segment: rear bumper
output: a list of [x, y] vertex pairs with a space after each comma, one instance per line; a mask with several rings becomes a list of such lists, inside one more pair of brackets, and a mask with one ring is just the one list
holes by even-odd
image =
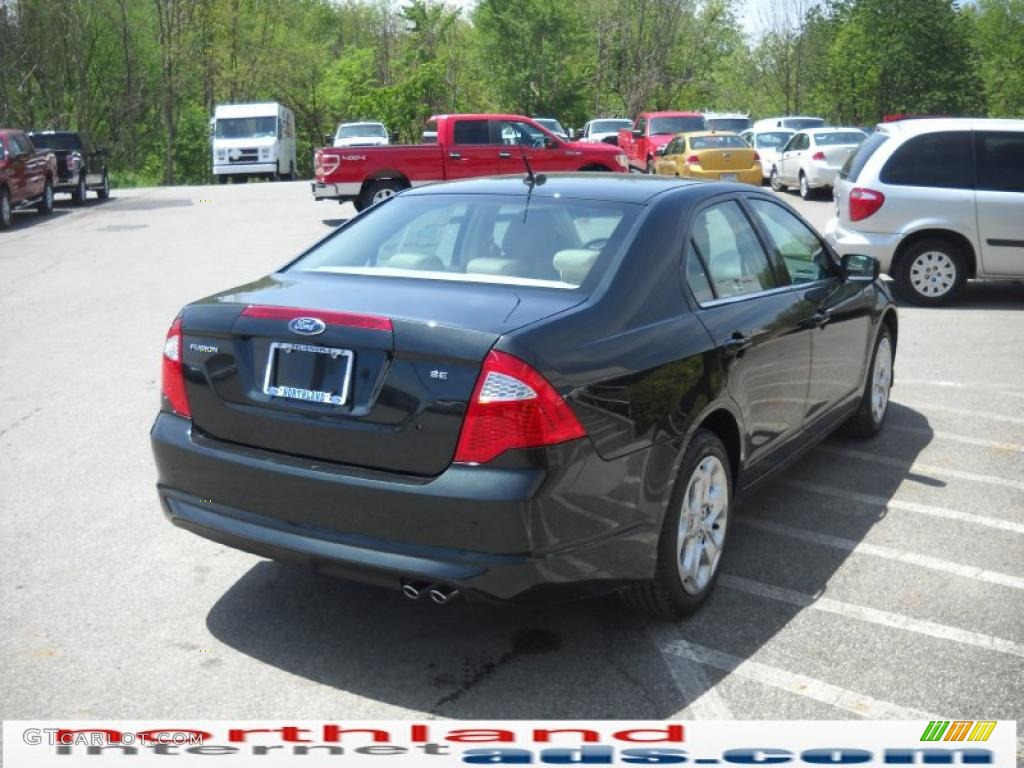
[[826, 225], [823, 233], [827, 240], [840, 255], [851, 253], [867, 255], [876, 258], [880, 263], [882, 273], [888, 273], [891, 267], [893, 255], [901, 239], [901, 234], [884, 234], [858, 231], [844, 228], [837, 217], [833, 216]]
[[232, 175], [272, 173], [278, 170], [278, 162], [275, 160], [259, 163], [242, 163], [213, 165], [213, 175]]
[[315, 199], [353, 199], [357, 197], [361, 190], [361, 184], [357, 182], [355, 183], [333, 183], [327, 184], [315, 181], [311, 183], [312, 194]]
[[[624, 583], [652, 577], [661, 513], [642, 513], [643, 505], [606, 490], [607, 478], [639, 472], [644, 457], [635, 455], [613, 462], [601, 461], [585, 439], [561, 446], [554, 466], [548, 469], [505, 469], [454, 465], [434, 479], [419, 479], [337, 466], [235, 446], [195, 434], [187, 420], [161, 412], [150, 434], [159, 475], [158, 490], [165, 515], [177, 526], [226, 545], [266, 557], [296, 562], [330, 575], [399, 589], [405, 579], [455, 586], [471, 597], [501, 600], [545, 600], [612, 591]], [[640, 489], [643, 483], [633, 482], [624, 487]]]
[[763, 181], [763, 173], [760, 166], [756, 166], [746, 169], [740, 169], [732, 171], [726, 171], [695, 169], [692, 168], [688, 170], [687, 175], [693, 178], [712, 181], [717, 181], [722, 180], [723, 175], [735, 175], [737, 182], [760, 186]]

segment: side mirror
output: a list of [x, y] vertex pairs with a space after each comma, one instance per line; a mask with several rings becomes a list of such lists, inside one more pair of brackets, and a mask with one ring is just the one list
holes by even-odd
[[399, 144], [399, 135], [396, 131], [388, 134], [388, 139], [390, 144]]
[[850, 282], [873, 282], [880, 277], [880, 262], [872, 256], [860, 254], [844, 254], [841, 258], [840, 263], [844, 278]]
[[642, 138], [643, 134], [642, 130], [635, 129], [631, 131], [633, 138]]

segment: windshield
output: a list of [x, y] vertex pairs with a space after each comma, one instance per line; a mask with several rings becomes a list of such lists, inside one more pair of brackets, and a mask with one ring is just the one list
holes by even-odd
[[564, 134], [565, 131], [561, 124], [556, 119], [536, 119], [536, 122], [545, 128], [557, 134]]
[[273, 138], [277, 136], [277, 119], [273, 116], [265, 116], [261, 117], [227, 118], [216, 119], [216, 138], [230, 139]]
[[793, 134], [792, 132], [784, 131], [777, 132], [761, 133], [756, 135], [756, 148], [776, 149], [780, 149], [785, 146], [789, 139]]
[[612, 253], [621, 245], [637, 214], [637, 205], [584, 200], [492, 195], [478, 196], [432, 194], [396, 197], [343, 228], [292, 265], [288, 270], [501, 284], [568, 289], [578, 288], [592, 274], [596, 279], [605, 269]]
[[809, 128], [823, 127], [826, 122], [820, 118], [786, 118], [782, 120], [782, 126], [797, 131]]
[[705, 130], [706, 126], [704, 118], [700, 116], [679, 116], [675, 117], [657, 117], [650, 120], [650, 135], [671, 134], [696, 131]]
[[744, 148], [749, 149], [749, 145], [738, 136], [729, 134], [722, 135], [698, 136], [690, 138], [690, 147], [694, 150], [713, 149], [736, 148]]
[[372, 137], [377, 137], [386, 138], [387, 134], [383, 125], [379, 123], [359, 123], [357, 124], [346, 124], [340, 126], [337, 134], [339, 138]]
[[623, 128], [630, 128], [632, 124], [631, 120], [623, 119], [619, 120], [615, 119], [597, 120], [591, 123], [590, 133], [616, 133]]
[[864, 134], [858, 131], [844, 132], [824, 133], [814, 134], [814, 139], [817, 146], [830, 146], [858, 144], [866, 138]]
[[40, 149], [61, 150], [79, 150], [83, 149], [82, 144], [78, 135], [71, 133], [57, 133], [53, 134], [45, 133], [34, 133], [29, 135], [30, 138], [35, 147]]
[[707, 118], [706, 120], [709, 128], [719, 130], [730, 131], [739, 133], [746, 130], [751, 127], [751, 122], [749, 118]]

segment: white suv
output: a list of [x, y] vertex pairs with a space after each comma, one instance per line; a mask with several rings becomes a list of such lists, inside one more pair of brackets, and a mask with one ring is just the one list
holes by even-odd
[[841, 168], [834, 190], [836, 214], [827, 225], [825, 235], [838, 252], [874, 255], [905, 297], [916, 304], [942, 304], [954, 298], [968, 278], [1017, 279], [1024, 277], [1024, 120], [946, 118], [907, 120], [880, 125]]

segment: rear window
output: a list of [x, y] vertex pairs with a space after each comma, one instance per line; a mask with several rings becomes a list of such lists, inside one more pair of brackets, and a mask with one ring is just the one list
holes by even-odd
[[398, 197], [367, 213], [299, 259], [288, 270], [295, 270], [573, 289], [602, 274], [636, 218], [638, 207], [631, 204], [533, 197], [529, 202], [522, 196], [415, 195]]
[[971, 135], [969, 131], [949, 131], [924, 134], [910, 139], [897, 149], [883, 167], [880, 178], [883, 183], [894, 185], [971, 189], [974, 185], [974, 165]]
[[825, 125], [825, 121], [820, 118], [786, 118], [781, 121], [781, 127], [789, 128], [797, 131], [812, 128], [821, 127]]
[[835, 146], [855, 144], [861, 143], [865, 139], [865, 135], [857, 130], [852, 132], [835, 132], [814, 134], [815, 143], [819, 146]]
[[692, 150], [713, 149], [738, 148], [749, 148], [749, 145], [738, 136], [734, 135], [718, 135], [716, 136], [702, 136], [690, 138], [690, 145]]
[[455, 144], [464, 145], [487, 145], [491, 143], [490, 136], [489, 120], [459, 120], [455, 122], [453, 139]]
[[853, 153], [845, 161], [838, 174], [840, 178], [855, 183], [864, 167], [873, 154], [889, 139], [888, 134], [877, 132], [867, 137]]
[[82, 144], [77, 134], [66, 133], [58, 134], [34, 133], [29, 136], [35, 147], [42, 149], [61, 150], [78, 150], [82, 149]]

